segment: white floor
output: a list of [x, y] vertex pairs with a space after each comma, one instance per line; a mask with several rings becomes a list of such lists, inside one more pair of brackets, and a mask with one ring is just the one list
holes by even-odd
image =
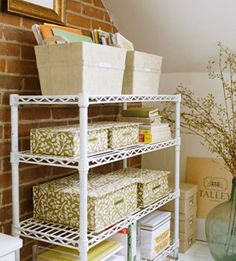
[[[203, 242], [197, 242], [184, 254], [180, 254], [179, 259], [179, 261], [214, 261], [213, 257], [211, 255], [207, 244]], [[166, 261], [168, 260], [167, 258]]]

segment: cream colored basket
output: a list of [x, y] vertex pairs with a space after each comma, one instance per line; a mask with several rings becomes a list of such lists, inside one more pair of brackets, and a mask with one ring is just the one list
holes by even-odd
[[128, 51], [126, 58], [126, 66], [124, 76], [122, 94], [158, 94], [159, 86], [160, 75], [161, 73], [162, 57], [146, 53], [134, 51]]
[[35, 46], [35, 50], [38, 70], [39, 74], [41, 89], [43, 95], [77, 95], [80, 93], [85, 92], [91, 95], [117, 95], [121, 94], [123, 77], [125, 65], [126, 50], [124, 49], [83, 42], [71, 43], [52, 45]]

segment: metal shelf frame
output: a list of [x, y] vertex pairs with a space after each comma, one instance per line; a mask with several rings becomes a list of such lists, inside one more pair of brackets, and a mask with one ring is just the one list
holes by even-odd
[[[35, 239], [53, 244], [79, 249], [81, 261], [88, 261], [87, 253], [89, 248], [106, 239], [117, 232], [121, 229], [135, 223], [141, 218], [162, 206], [172, 200], [175, 200], [175, 210], [174, 214], [175, 218], [173, 243], [161, 254], [160, 258], [167, 256], [173, 252], [176, 259], [178, 258], [179, 238], [179, 189], [180, 133], [180, 109], [181, 95], [123, 95], [89, 96], [84, 93], [77, 96], [22, 96], [14, 94], [10, 96], [11, 114], [11, 141], [12, 188], [13, 208], [13, 220], [12, 231], [13, 235], [17, 237], [21, 235], [30, 238]], [[174, 191], [164, 198], [135, 213], [101, 233], [97, 234], [87, 232], [87, 192], [88, 172], [90, 168], [99, 166], [120, 160], [123, 160], [123, 166], [127, 167], [127, 158], [166, 148], [175, 146], [175, 186]], [[88, 155], [87, 147], [88, 113], [88, 107], [93, 104], [122, 103], [125, 109], [130, 102], [174, 102], [176, 105], [175, 134], [175, 138], [169, 141], [152, 144], [142, 144], [127, 148], [108, 152], [103, 154], [95, 155]], [[80, 177], [80, 231], [42, 222], [37, 222], [32, 219], [20, 222], [19, 199], [19, 163], [25, 163], [52, 166], [66, 167], [78, 170]], [[18, 143], [19, 136], [18, 131], [19, 123], [18, 114], [19, 106], [32, 105], [38, 106], [43, 105], [79, 105], [81, 142], [80, 147], [80, 157], [73, 158], [41, 156], [32, 155], [28, 152], [19, 152]], [[16, 261], [20, 261], [19, 251], [16, 256]]]

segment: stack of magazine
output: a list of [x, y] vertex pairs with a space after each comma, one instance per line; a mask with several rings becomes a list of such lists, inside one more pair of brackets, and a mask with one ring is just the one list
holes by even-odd
[[122, 111], [122, 116], [117, 118], [120, 121], [133, 122], [137, 122], [141, 123], [140, 128], [140, 133], [139, 138], [140, 142], [149, 143], [154, 143], [166, 141], [171, 139], [171, 131], [170, 126], [166, 123], [162, 123], [161, 121], [161, 117], [159, 114], [159, 110], [156, 108], [148, 108], [150, 107], [145, 108], [133, 107], [135, 108], [130, 108]]

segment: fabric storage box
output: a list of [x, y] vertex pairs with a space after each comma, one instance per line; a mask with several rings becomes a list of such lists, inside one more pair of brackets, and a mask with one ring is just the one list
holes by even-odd
[[[180, 213], [185, 214], [189, 212], [194, 211], [196, 212], [197, 206], [197, 186], [192, 184], [185, 183], [181, 183], [180, 186]], [[170, 211], [174, 211], [174, 201], [168, 203], [161, 208], [163, 210]], [[173, 187], [173, 185], [169, 185], [172, 187]]]
[[[57, 246], [52, 248], [48, 248], [40, 246], [34, 246], [33, 249], [33, 261], [79, 261], [80, 259], [79, 255], [79, 251], [73, 249], [60, 246]], [[101, 261], [110, 260], [110, 258], [114, 256], [122, 247], [120, 243], [105, 240], [89, 250], [88, 255], [88, 261]]]
[[[51, 127], [45, 128], [35, 129], [31, 129], [30, 134], [30, 145], [32, 154], [44, 155], [67, 156], [72, 157], [79, 156], [80, 144], [80, 132], [79, 125], [72, 125], [70, 126]], [[101, 123], [96, 123], [92, 124], [89, 124], [88, 131], [88, 153], [93, 154], [106, 151], [108, 150], [108, 128], [103, 126]]]
[[22, 246], [22, 239], [14, 237], [4, 234], [0, 233], [0, 261], [15, 261], [16, 259], [16, 251], [20, 249]]
[[142, 259], [152, 260], [158, 256], [163, 251], [169, 246], [170, 242], [170, 223], [171, 213], [169, 212], [160, 211], [156, 211], [144, 218], [140, 221], [141, 233], [141, 255]]
[[[137, 210], [137, 185], [127, 178], [122, 178], [118, 175], [110, 174], [90, 174], [88, 182], [88, 229], [92, 231], [99, 232], [126, 217]], [[79, 182], [79, 175], [75, 174], [70, 176], [55, 180], [39, 185], [33, 187], [34, 218], [37, 220], [41, 220], [71, 227], [79, 228], [79, 201], [80, 197]]]
[[38, 70], [42, 94], [45, 95], [77, 95], [80, 93], [85, 92], [91, 95], [117, 95], [121, 94], [123, 77], [125, 65], [126, 50], [121, 48], [116, 48], [109, 46], [105, 46], [92, 43], [80, 42], [74, 42], [76, 43], [65, 44], [49, 45], [35, 46], [35, 51]]
[[162, 57], [156, 55], [135, 51], [128, 51], [126, 58], [126, 64], [123, 83], [122, 94], [158, 94], [159, 84], [161, 69], [162, 61]]
[[103, 122], [104, 126], [108, 125], [109, 129], [109, 147], [112, 149], [116, 149], [133, 145], [139, 143], [139, 127], [140, 123], [122, 122]]
[[126, 168], [128, 169], [125, 169], [119, 170], [113, 173], [121, 175], [131, 179], [132, 181], [137, 183], [138, 191], [138, 207], [144, 207], [152, 203], [165, 196], [169, 193], [168, 182], [168, 174], [170, 174], [170, 172], [166, 171], [162, 171], [146, 169]]

